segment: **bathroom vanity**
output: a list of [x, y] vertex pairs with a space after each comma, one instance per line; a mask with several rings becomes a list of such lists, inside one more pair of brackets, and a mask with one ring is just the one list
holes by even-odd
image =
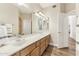
[[19, 51], [12, 55], [15, 56], [38, 56], [42, 55], [45, 50], [48, 46], [50, 37], [48, 34], [47, 36], [46, 36], [35, 42], [31, 44], [23, 49]]
[[8, 43], [6, 46], [0, 47], [0, 55], [3, 56], [41, 56], [47, 47], [48, 47], [50, 39], [50, 33], [49, 32], [45, 32], [43, 33], [39, 33], [27, 35], [21, 36], [20, 40], [21, 39], [24, 39], [18, 42], [19, 41], [17, 41], [13, 43]]

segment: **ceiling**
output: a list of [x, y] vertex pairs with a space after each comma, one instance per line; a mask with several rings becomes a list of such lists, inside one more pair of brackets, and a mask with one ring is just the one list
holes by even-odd
[[21, 13], [24, 13], [27, 14], [25, 13], [29, 14], [30, 13], [39, 11], [45, 8], [49, 7], [53, 5], [55, 5], [55, 3], [27, 3], [20, 5], [16, 4], [16, 5]]
[[43, 8], [45, 8], [55, 5], [55, 3], [40, 3], [40, 6]]

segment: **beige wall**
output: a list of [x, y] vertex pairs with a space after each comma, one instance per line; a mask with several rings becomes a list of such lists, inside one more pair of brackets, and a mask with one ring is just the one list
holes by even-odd
[[78, 3], [76, 8], [76, 4], [74, 3], [61, 3], [60, 6], [60, 12], [63, 13], [67, 13], [73, 11], [71, 10], [76, 10], [77, 7], [78, 9]]
[[61, 13], [65, 13], [65, 5], [66, 4], [62, 3], [60, 5], [60, 11]]
[[18, 32], [18, 16], [19, 16], [17, 8], [13, 5], [12, 4], [4, 3], [6, 4], [2, 3], [2, 5], [0, 2], [0, 24], [13, 24], [15, 28], [14, 32], [13, 33], [13, 34], [17, 34]]
[[74, 3], [66, 3], [65, 6], [65, 12], [71, 12], [71, 11], [76, 9], [76, 4]]
[[79, 3], [76, 4], [76, 9], [78, 9], [79, 11]]

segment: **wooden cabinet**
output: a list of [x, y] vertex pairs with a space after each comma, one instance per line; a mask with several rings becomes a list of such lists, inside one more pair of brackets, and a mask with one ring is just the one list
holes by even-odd
[[48, 41], [50, 40], [46, 39], [46, 49], [48, 46], [49, 42]]
[[47, 47], [48, 47], [50, 39], [50, 36], [49, 35], [47, 36], [42, 39], [41, 38], [40, 50], [40, 54], [41, 56]]
[[29, 54], [29, 52], [30, 54], [32, 50], [35, 49], [35, 44], [36, 43], [32, 44], [21, 51], [20, 50], [21, 56], [25, 56]]
[[41, 44], [39, 39], [36, 43], [36, 46], [39, 47], [40, 47], [40, 43]]
[[50, 41], [50, 37], [49, 34], [46, 38], [46, 49], [48, 46]]
[[40, 55], [42, 55], [45, 50], [45, 42], [43, 42], [40, 47]]
[[45, 36], [44, 38], [43, 38], [40, 40], [42, 45], [43, 42], [45, 42], [46, 38]]
[[40, 44], [41, 42], [40, 47], [40, 55], [42, 55], [45, 50], [46, 44], [46, 37], [45, 37], [41, 39]]
[[49, 35], [39, 40], [25, 48], [14, 54], [11, 56], [38, 56], [42, 55], [45, 50], [48, 46], [50, 38], [50, 36]]
[[31, 56], [39, 56], [39, 47], [35, 48], [31, 53]]

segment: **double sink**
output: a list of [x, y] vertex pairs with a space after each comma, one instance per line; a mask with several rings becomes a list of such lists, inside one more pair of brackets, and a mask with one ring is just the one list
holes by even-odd
[[36, 35], [32, 34], [34, 35], [31, 34], [30, 35], [26, 35], [13, 37], [1, 39], [0, 42], [0, 48], [6, 46], [7, 45], [11, 45], [18, 46], [23, 45], [23, 44], [28, 42], [32, 40], [34, 38], [39, 36], [40, 35]]
[[21, 45], [28, 40], [29, 39], [27, 39], [20, 37], [11, 37], [9, 38], [5, 38], [0, 40], [0, 47], [3, 47], [7, 45], [13, 45], [17, 46]]
[[2, 39], [0, 39], [0, 56], [9, 56], [22, 49], [37, 41], [46, 36], [50, 33], [47, 32], [45, 33], [38, 33], [26, 35], [20, 36], [11, 37]]

